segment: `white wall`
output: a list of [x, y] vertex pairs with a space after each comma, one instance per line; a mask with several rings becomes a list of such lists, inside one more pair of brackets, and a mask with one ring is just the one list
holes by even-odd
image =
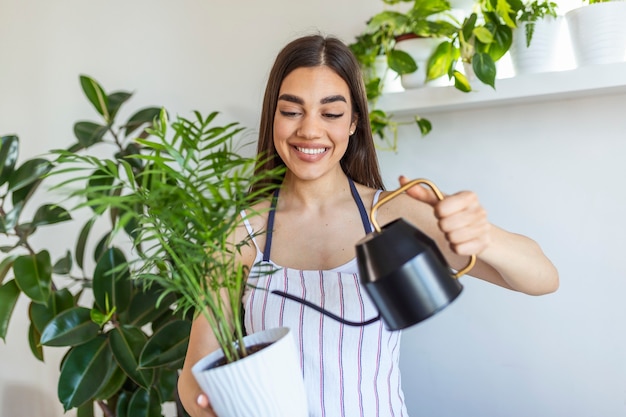
[[[402, 359], [406, 395], [412, 416], [524, 417], [528, 416], [617, 417], [626, 415], [626, 308], [619, 297], [626, 292], [623, 234], [626, 222], [621, 213], [626, 201], [624, 189], [626, 144], [624, 140], [626, 94], [430, 115], [435, 130], [426, 138], [420, 138], [411, 127], [403, 127], [399, 153], [380, 153], [381, 162], [389, 189], [395, 187], [398, 174], [433, 179], [446, 193], [468, 188], [478, 192], [494, 223], [537, 239], [561, 271], [561, 288], [556, 294], [536, 298], [513, 293], [470, 278], [462, 278], [464, 293], [447, 311], [405, 332]], [[96, 117], [82, 93], [77, 80], [80, 73], [95, 77], [108, 90], [135, 90], [127, 112], [148, 105], [163, 105], [174, 113], [223, 111], [223, 122], [236, 120], [256, 129], [264, 81], [275, 54], [284, 43], [298, 35], [318, 30], [351, 40], [367, 18], [380, 9], [380, 0], [347, 0], [236, 2], [224, 0], [113, 0], [96, 2], [81, 0], [0, 0], [0, 134], [17, 133], [21, 138], [23, 159], [71, 143], [73, 122]], [[0, 416], [62, 416], [62, 410], [55, 400], [60, 350], [46, 349], [48, 360], [44, 366], [31, 356], [26, 340], [26, 304], [23, 299], [17, 308], [5, 345], [0, 342]], [[61, 233], [40, 238], [42, 246], [58, 240]]]

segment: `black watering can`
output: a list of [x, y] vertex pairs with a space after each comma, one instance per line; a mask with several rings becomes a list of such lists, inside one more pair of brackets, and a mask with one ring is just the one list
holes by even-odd
[[471, 256], [467, 265], [456, 273], [452, 272], [445, 259], [433, 240], [403, 219], [395, 220], [381, 228], [376, 220], [376, 212], [384, 204], [415, 185], [424, 184], [431, 188], [439, 200], [443, 200], [443, 195], [431, 181], [424, 179], [417, 179], [409, 182], [395, 191], [380, 199], [371, 210], [370, 219], [375, 230], [356, 244], [357, 260], [361, 283], [379, 311], [379, 316], [364, 322], [351, 322], [337, 316], [307, 301], [280, 291], [272, 292], [304, 304], [338, 321], [348, 325], [359, 326], [370, 324], [382, 318], [388, 330], [399, 330], [418, 323], [432, 316], [450, 304], [461, 292], [463, 287], [457, 279], [472, 269], [476, 261], [475, 255]]

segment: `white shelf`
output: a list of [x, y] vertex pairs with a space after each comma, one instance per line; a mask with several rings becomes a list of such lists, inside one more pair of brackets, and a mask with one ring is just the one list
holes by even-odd
[[473, 109], [510, 104], [555, 100], [605, 94], [614, 94], [626, 92], [626, 61], [614, 64], [594, 65], [563, 71], [521, 75], [497, 80], [494, 89], [477, 81], [473, 83], [476, 91], [464, 93], [452, 86], [426, 87], [384, 94], [380, 97], [376, 107], [399, 119], [413, 116], [417, 114], [423, 115], [465, 109]]

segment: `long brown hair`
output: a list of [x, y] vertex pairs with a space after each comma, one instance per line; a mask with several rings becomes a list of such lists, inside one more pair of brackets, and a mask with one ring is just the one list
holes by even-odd
[[[363, 79], [358, 62], [349, 48], [340, 40], [334, 37], [326, 37], [319, 35], [309, 35], [291, 41], [279, 52], [270, 73], [265, 92], [261, 117], [257, 152], [270, 158], [256, 170], [261, 171], [274, 168], [284, 163], [275, 149], [273, 138], [273, 124], [280, 88], [284, 78], [297, 68], [308, 67], [325, 66], [331, 69], [346, 82], [350, 90], [353, 116], [358, 118], [356, 130], [351, 137], [345, 154], [340, 162], [344, 173], [356, 182], [373, 188], [384, 189], [370, 126], [367, 99]], [[263, 184], [257, 184], [253, 189], [260, 189]]]

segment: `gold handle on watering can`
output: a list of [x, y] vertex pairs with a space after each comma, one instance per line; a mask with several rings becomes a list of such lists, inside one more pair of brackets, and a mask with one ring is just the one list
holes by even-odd
[[[432, 190], [440, 201], [444, 199], [444, 196], [435, 184], [429, 180], [425, 179], [416, 179], [409, 182], [387, 195], [381, 198], [373, 207], [370, 214], [370, 219], [377, 233], [381, 233], [381, 228], [376, 219], [376, 213], [380, 206], [391, 200], [408, 189], [419, 184], [425, 184]], [[471, 255], [468, 264], [453, 275], [454, 278], [458, 278], [470, 271], [476, 263], [476, 255]]]

